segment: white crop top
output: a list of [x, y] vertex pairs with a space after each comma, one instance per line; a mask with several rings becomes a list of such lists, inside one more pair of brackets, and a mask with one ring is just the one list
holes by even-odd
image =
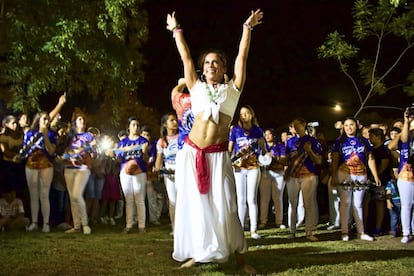
[[204, 112], [202, 119], [207, 121], [211, 115], [214, 122], [217, 123], [219, 122], [219, 111], [233, 118], [241, 93], [234, 85], [233, 81], [231, 79], [228, 83], [220, 84], [215, 90], [212, 85], [205, 82], [198, 80], [190, 91], [192, 107], [192, 111], [195, 116], [201, 112]]

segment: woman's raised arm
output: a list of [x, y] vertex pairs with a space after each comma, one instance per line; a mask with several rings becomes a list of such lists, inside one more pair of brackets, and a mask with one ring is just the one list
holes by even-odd
[[167, 15], [167, 29], [171, 31], [175, 40], [177, 48], [183, 63], [184, 69], [184, 76], [186, 81], [186, 85], [190, 90], [194, 85], [198, 79], [198, 75], [197, 75], [195, 66], [191, 56], [189, 48], [184, 38], [183, 31], [177, 21], [175, 17], [175, 12]]
[[250, 15], [243, 25], [242, 35], [239, 46], [238, 54], [235, 61], [234, 70], [234, 74], [233, 81], [236, 87], [241, 91], [243, 89], [246, 77], [246, 66], [247, 60], [250, 44], [251, 37], [251, 33], [254, 27], [262, 23], [261, 21], [263, 17], [263, 12], [259, 9], [255, 11], [252, 11]]

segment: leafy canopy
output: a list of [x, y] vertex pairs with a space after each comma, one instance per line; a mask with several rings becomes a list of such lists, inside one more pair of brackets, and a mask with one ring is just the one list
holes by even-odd
[[[352, 35], [358, 45], [346, 41], [345, 36], [336, 31], [329, 33], [324, 43], [317, 50], [318, 58], [332, 58], [338, 61], [341, 71], [350, 79], [359, 98], [360, 106], [354, 115], [356, 116], [364, 109], [373, 107], [367, 105], [368, 100], [374, 96], [384, 94], [393, 89], [400, 88], [410, 96], [414, 96], [414, 69], [409, 72], [405, 82], [391, 78], [391, 73], [399, 69], [408, 53], [414, 46], [414, 3], [401, 0], [380, 0], [376, 1], [356, 0], [352, 12], [354, 22]], [[364, 57], [361, 52], [362, 46], [375, 45], [366, 52], [372, 56]], [[387, 47], [393, 51], [391, 59], [385, 51]]]
[[66, 91], [69, 97], [83, 97], [110, 103], [115, 122], [119, 119], [119, 99], [133, 91], [137, 92], [137, 84], [144, 79], [142, 67], [145, 62], [140, 50], [148, 38], [147, 14], [141, 7], [143, 0], [107, 0], [103, 1], [93, 0], [89, 1], [77, 0], [41, 0], [37, 1], [15, 0], [5, 2], [4, 10], [0, 18], [0, 50], [1, 76], [8, 88], [1, 92], [8, 101], [10, 106], [14, 111], [25, 112], [39, 111], [40, 107], [39, 98], [50, 93]]

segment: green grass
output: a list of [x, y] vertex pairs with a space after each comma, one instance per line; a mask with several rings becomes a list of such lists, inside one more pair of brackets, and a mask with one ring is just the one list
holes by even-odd
[[[234, 256], [225, 264], [206, 264], [183, 270], [177, 270], [180, 264], [171, 258], [173, 239], [169, 234], [170, 228], [166, 220], [162, 226], [149, 226], [146, 234], [139, 234], [137, 230], [127, 235], [120, 233], [123, 226], [120, 221], [116, 227], [99, 225], [92, 228], [93, 233], [88, 236], [81, 234], [65, 234], [52, 227], [52, 233], [0, 232], [0, 275], [239, 275], [244, 273], [236, 266]], [[361, 241], [351, 236], [351, 242], [340, 242], [340, 232], [323, 230], [322, 226], [315, 233], [320, 242], [308, 242], [303, 233], [303, 228], [300, 229], [294, 242], [287, 239], [287, 230], [271, 229], [259, 231], [264, 237], [259, 240], [248, 239], [249, 251], [246, 255], [247, 261], [263, 275], [414, 275], [414, 242], [407, 244], [401, 244], [400, 239], [389, 236], [383, 236], [372, 242]]]

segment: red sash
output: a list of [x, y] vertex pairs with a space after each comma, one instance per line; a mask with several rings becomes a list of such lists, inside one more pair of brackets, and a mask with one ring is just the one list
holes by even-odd
[[228, 140], [220, 144], [215, 145], [211, 145], [207, 147], [202, 149], [200, 148], [190, 140], [187, 135], [185, 142], [190, 146], [197, 150], [196, 157], [196, 163], [197, 183], [200, 194], [206, 194], [209, 192], [211, 180], [210, 173], [207, 161], [205, 154], [208, 153], [213, 153], [227, 151], [228, 149]]

